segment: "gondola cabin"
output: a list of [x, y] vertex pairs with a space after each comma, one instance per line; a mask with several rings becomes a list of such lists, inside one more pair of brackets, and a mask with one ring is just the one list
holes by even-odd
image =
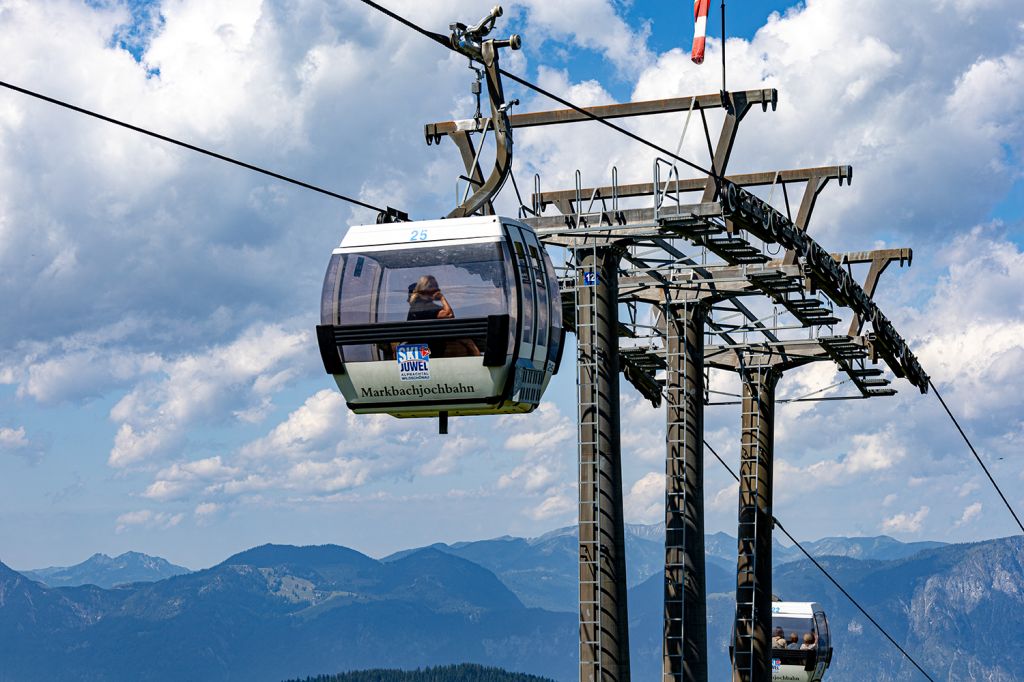
[[807, 602], [789, 602], [773, 601], [772, 606], [772, 682], [817, 682], [823, 679], [831, 661], [832, 651], [828, 622], [824, 611], [819, 604]]
[[352, 226], [331, 258], [323, 286], [318, 342], [326, 371], [333, 375], [351, 410], [357, 413], [385, 413], [400, 417], [423, 417], [523, 413], [535, 410], [560, 361], [564, 339], [558, 283], [551, 260], [530, 227], [515, 220], [493, 216]]

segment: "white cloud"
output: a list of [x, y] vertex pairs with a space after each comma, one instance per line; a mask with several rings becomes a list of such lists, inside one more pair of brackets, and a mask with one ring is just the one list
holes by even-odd
[[[306, 400], [304, 404], [289, 415], [287, 419], [279, 424], [265, 437], [248, 444], [242, 450], [242, 454], [248, 457], [276, 457], [294, 459], [305, 457], [314, 451], [335, 450], [344, 439], [351, 415], [340, 392], [336, 390], [325, 389], [318, 392]], [[370, 422], [369, 433], [379, 432], [380, 424], [385, 417], [376, 416], [365, 419]]]
[[197, 504], [193, 512], [197, 524], [202, 525], [207, 525], [213, 521], [213, 519], [221, 513], [223, 509], [223, 505], [211, 502]]
[[965, 507], [960, 518], [955, 525], [959, 527], [965, 526], [977, 518], [978, 518], [981, 513], [983, 508], [983, 504], [979, 502], [975, 502]]
[[486, 443], [483, 439], [460, 435], [456, 435], [446, 439], [440, 448], [438, 454], [418, 468], [419, 474], [425, 476], [437, 476], [446, 475], [458, 471], [460, 460], [469, 455], [478, 454], [484, 451]]
[[958, 488], [956, 492], [959, 497], [963, 498], [980, 489], [980, 484], [976, 481], [968, 481]]
[[648, 473], [634, 483], [625, 495], [624, 504], [624, 511], [627, 521], [637, 523], [653, 523], [663, 520], [665, 504], [665, 487], [666, 483], [664, 473], [655, 471]]
[[[0, 297], [0, 379], [40, 409], [108, 397], [117, 432], [109, 460], [127, 476], [150, 475], [139, 490], [153, 503], [196, 497], [197, 505], [231, 505], [233, 498], [328, 499], [341, 494], [377, 495], [374, 484], [467, 473], [532, 506], [525, 516], [539, 521], [572, 514], [575, 455], [572, 401], [514, 420], [467, 420], [466, 431], [441, 445], [430, 432], [387, 417], [350, 415], [333, 389], [298, 401], [281, 388], [312, 374], [317, 359], [310, 332], [326, 253], [351, 221], [372, 220], [372, 215], [6, 92], [0, 95]], [[867, 248], [871, 242], [918, 247], [916, 266], [904, 287], [882, 287], [904, 307], [892, 312], [936, 377], [991, 451], [1004, 455], [1020, 450], [1004, 423], [1020, 414], [1021, 250], [989, 229], [968, 235], [1020, 176], [1019, 152], [1024, 146], [1023, 6], [1018, 0], [864, 1], [853, 14], [843, 0], [812, 0], [770, 21], [753, 40], [730, 42], [730, 71], [734, 87], [778, 86], [781, 105], [776, 113], [750, 112], [741, 129], [732, 167], [737, 171], [853, 162], [857, 183], [823, 195], [812, 230], [830, 248]], [[361, 197], [431, 216], [446, 213], [459, 161], [453, 145], [427, 149], [419, 135], [423, 121], [468, 115], [465, 63], [356, 2], [325, 13], [320, 2], [173, 3], [163, 7], [164, 27], [147, 35], [140, 64], [111, 40], [130, 18], [125, 7], [11, 0], [0, 28], [10, 80]], [[903, 396], [888, 402], [779, 406], [779, 477], [799, 476], [841, 503], [849, 481], [859, 482], [858, 504], [889, 500], [896, 490], [908, 510], [963, 484], [958, 447], [916, 401]], [[577, 81], [563, 68], [573, 47], [597, 50], [635, 83], [633, 100], [718, 91], [717, 70], [691, 66], [686, 49], [653, 56], [643, 40], [647, 27], [626, 25], [612, 0], [524, 1], [505, 7], [522, 26], [528, 48], [505, 63], [584, 103], [609, 103], [613, 95], [594, 80]], [[577, 166], [588, 183], [606, 179], [614, 163], [623, 182], [650, 180], [651, 153], [590, 124], [523, 131], [517, 138], [517, 173], [542, 172], [545, 190], [571, 186]], [[623, 457], [641, 515], [645, 473], [663, 458], [662, 413], [624, 396]], [[395, 1], [395, 8], [436, 29], [481, 14], [479, 4]], [[683, 120], [679, 115], [630, 120], [637, 132], [674, 149]], [[823, 363], [789, 375], [780, 390], [790, 397], [828, 384], [830, 367]], [[735, 413], [726, 410], [708, 415], [708, 438], [735, 455]], [[189, 470], [191, 436], [217, 443], [216, 471]], [[146, 510], [127, 515], [123, 527], [168, 523], [178, 515]], [[737, 500], [730, 483], [709, 504], [731, 520]], [[684, 153], [703, 162], [703, 133], [691, 123]], [[483, 438], [488, 459], [474, 471], [465, 453], [474, 438]], [[945, 249], [943, 281], [933, 292], [933, 271], [916, 274]], [[280, 408], [290, 413], [271, 428], [254, 429]], [[735, 386], [734, 377], [715, 372], [711, 387]], [[536, 96], [522, 110], [553, 106]], [[209, 439], [208, 427], [231, 427]]]
[[163, 530], [175, 527], [185, 518], [183, 513], [172, 514], [167, 512], [156, 512], [147, 509], [129, 512], [119, 515], [116, 520], [115, 532], [122, 533], [134, 527]]
[[109, 459], [110, 466], [124, 467], [170, 451], [182, 443], [191, 425], [214, 419], [240, 402], [260, 401], [296, 374], [294, 364], [307, 353], [311, 342], [309, 332], [287, 331], [277, 324], [248, 330], [232, 343], [214, 348], [201, 354], [190, 354], [167, 363], [162, 381], [147, 381], [138, 385], [111, 409], [110, 418], [120, 424]]
[[627, 389], [627, 386], [623, 380], [620, 402], [620, 409], [622, 424], [622, 435], [621, 439], [624, 459], [634, 457], [648, 464], [664, 463], [666, 454], [666, 415], [663, 402], [661, 408], [654, 408], [650, 402]]
[[526, 515], [537, 521], [541, 521], [564, 517], [568, 520], [568, 516], [576, 511], [576, 497], [565, 491], [550, 491], [538, 505], [528, 508]]
[[929, 506], [923, 506], [913, 513], [900, 513], [885, 519], [882, 523], [880, 528], [883, 533], [916, 533], [920, 531], [923, 523], [930, 511]]
[[14, 427], [0, 426], [0, 455], [7, 454], [18, 456], [30, 464], [38, 464], [47, 448], [45, 443], [34, 437], [30, 438], [24, 426]]
[[307, 460], [293, 463], [285, 473], [285, 484], [288, 488], [304, 491], [311, 491], [323, 493], [331, 493], [352, 488], [364, 484], [373, 471], [373, 462], [356, 457], [352, 458], [337, 457], [328, 461], [317, 461]]
[[736, 481], [716, 491], [712, 499], [710, 507], [715, 510], [735, 510], [738, 501], [739, 485]]
[[961, 415], [971, 418], [994, 412], [1009, 417], [1019, 414], [1020, 398], [1013, 380], [1024, 368], [1024, 254], [1017, 245], [982, 228], [976, 228], [954, 239], [946, 255], [948, 270], [938, 281], [934, 296], [913, 324], [921, 340], [916, 346], [917, 353], [940, 387], [953, 386], [953, 391], [942, 391]]
[[[1002, 2], [999, 15], [966, 36], [954, 9], [925, 0], [894, 3], [865, 0], [853, 16], [844, 0], [818, 0], [768, 22], [751, 41], [730, 40], [729, 59], [734, 88], [777, 87], [780, 107], [774, 112], [753, 111], [742, 123], [731, 166], [736, 172], [814, 166], [824, 163], [852, 163], [858, 182], [841, 190], [831, 188], [819, 203], [811, 230], [833, 248], [864, 248], [864, 234], [877, 234], [882, 224], [886, 234], [945, 236], [950, 228], [974, 223], [1008, 192], [1015, 176], [1005, 168], [1004, 149], [1022, 147], [1024, 100], [1011, 84], [1024, 82], [1020, 26], [1024, 13], [1021, 5]], [[582, 126], [568, 130], [538, 130], [529, 135], [530, 158], [543, 173], [546, 189], [572, 187], [572, 169], [584, 168], [586, 182], [607, 181], [610, 164], [618, 163], [620, 182], [649, 181], [652, 152], [641, 151], [632, 143], [597, 128]], [[636, 101], [719, 91], [718, 70], [692, 67], [687, 50], [676, 49], [663, 54], [641, 74], [631, 96]], [[637, 118], [629, 124], [637, 132], [674, 150], [685, 114]], [[709, 163], [702, 133], [691, 125], [683, 154], [702, 165]], [[1000, 107], [959, 105], [994, 99], [1005, 86], [1015, 90]], [[715, 63], [720, 53], [720, 41], [710, 41], [708, 63]], [[602, 160], [588, 158], [585, 150], [599, 148]], [[941, 60], [928, 58], [941, 43], [944, 47]], [[908, 33], [900, 27], [913, 24], [922, 30]], [[712, 113], [712, 126], [721, 119]]]
[[160, 501], [165, 501], [180, 498], [201, 487], [207, 486], [214, 482], [229, 479], [240, 471], [236, 468], [224, 465], [220, 456], [182, 463], [176, 463], [158, 472], [155, 480], [143, 493], [144, 497]]
[[625, 23], [617, 11], [614, 3], [607, 0], [564, 0], [560, 2], [549, 2], [545, 0], [525, 0], [519, 4], [527, 6], [532, 31], [526, 39], [538, 42], [548, 37], [564, 42], [568, 39], [576, 46], [600, 50], [623, 73], [634, 74], [650, 61], [651, 55], [646, 46], [647, 37], [651, 31], [649, 25], [636, 29]]
[[499, 428], [512, 433], [505, 440], [505, 449], [522, 451], [523, 455], [519, 464], [498, 477], [498, 487], [502, 489], [518, 488], [527, 493], [536, 493], [558, 482], [567, 480], [576, 460], [575, 427], [569, 419], [565, 417], [554, 403], [544, 401], [533, 414], [527, 415], [511, 415], [501, 417], [498, 422]]
[[30, 444], [25, 431], [24, 427], [13, 428], [9, 427], [0, 427], [0, 450], [19, 450], [28, 448]]
[[799, 468], [780, 458], [776, 461], [775, 470], [778, 491], [794, 491], [784, 497], [789, 498], [823, 486], [845, 486], [854, 485], [860, 477], [887, 471], [906, 457], [907, 452], [893, 427], [877, 433], [856, 434], [849, 438], [852, 447], [836, 459], [821, 460]]
[[505, 440], [505, 447], [514, 450], [535, 451], [539, 449], [547, 449], [570, 442], [575, 438], [575, 427], [567, 417], [563, 416], [557, 406], [550, 402], [544, 402], [530, 415], [514, 415], [504, 416], [499, 419], [499, 426], [514, 432]]

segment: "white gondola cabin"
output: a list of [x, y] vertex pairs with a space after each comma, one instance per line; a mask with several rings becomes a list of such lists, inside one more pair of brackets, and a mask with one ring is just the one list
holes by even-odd
[[819, 682], [823, 679], [832, 659], [832, 648], [828, 623], [824, 610], [819, 604], [808, 602], [791, 602], [773, 601], [772, 606], [772, 682]]
[[326, 371], [333, 375], [350, 408], [357, 413], [385, 413], [400, 417], [436, 417], [529, 412], [536, 408], [552, 375], [557, 371], [564, 342], [560, 296], [552, 262], [530, 227], [515, 220], [493, 216], [353, 226], [332, 254], [323, 287], [318, 342]]

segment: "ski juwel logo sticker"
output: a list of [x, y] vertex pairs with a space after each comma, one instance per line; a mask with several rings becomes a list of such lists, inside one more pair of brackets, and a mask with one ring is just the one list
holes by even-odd
[[430, 350], [428, 344], [403, 344], [398, 346], [396, 354], [401, 381], [428, 381], [430, 377]]

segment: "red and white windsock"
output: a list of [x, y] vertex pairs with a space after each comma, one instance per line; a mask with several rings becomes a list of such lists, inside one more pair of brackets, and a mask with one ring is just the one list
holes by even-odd
[[710, 0], [694, 0], [694, 10], [695, 26], [692, 50], [692, 61], [697, 64], [702, 64], [705, 56], [705, 46], [707, 19], [710, 4]]

